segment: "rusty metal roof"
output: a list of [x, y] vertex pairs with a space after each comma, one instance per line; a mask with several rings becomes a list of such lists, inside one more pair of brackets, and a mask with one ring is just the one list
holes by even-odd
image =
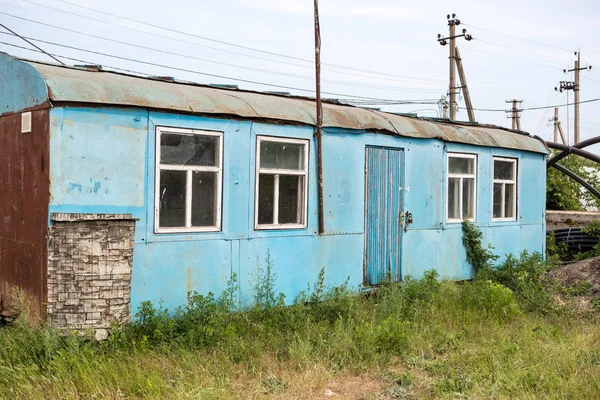
[[[191, 113], [229, 115], [244, 118], [257, 118], [316, 126], [316, 113], [314, 100], [309, 98], [221, 88], [212, 86], [168, 81], [87, 68], [66, 67], [50, 64], [28, 61], [43, 77], [48, 87], [49, 99], [53, 102], [67, 102], [131, 106]], [[323, 102], [323, 121], [324, 127], [375, 131], [416, 138], [435, 138], [446, 141], [484, 146], [508, 148], [543, 153], [548, 153], [547, 147], [542, 141], [523, 132], [517, 132], [494, 126], [427, 119], [394, 114], [330, 102]]]

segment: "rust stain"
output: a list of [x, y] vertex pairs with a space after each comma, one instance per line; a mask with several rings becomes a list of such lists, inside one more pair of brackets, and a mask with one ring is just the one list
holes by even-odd
[[[185, 82], [170, 82], [105, 71], [93, 72], [75, 68], [58, 66], [35, 62], [29, 62], [46, 80], [50, 100], [56, 102], [95, 105], [116, 105], [137, 107], [218, 116], [234, 116], [244, 118], [309, 125], [314, 126], [316, 122], [314, 99], [309, 98], [222, 88]], [[323, 101], [323, 126], [329, 128], [341, 128], [372, 131], [417, 138], [437, 138], [445, 141], [494, 147], [511, 148], [547, 154], [548, 150], [544, 142], [524, 133], [490, 125], [425, 118], [411, 117], [340, 104], [332, 101]]]
[[32, 133], [21, 134], [21, 114], [0, 116], [0, 174], [3, 178], [0, 182], [0, 235], [0, 298], [4, 304], [14, 303], [13, 288], [21, 288], [28, 301], [33, 315], [38, 315], [45, 319], [45, 312], [47, 269], [47, 233], [48, 207], [50, 195], [49, 178], [49, 109], [32, 111]]

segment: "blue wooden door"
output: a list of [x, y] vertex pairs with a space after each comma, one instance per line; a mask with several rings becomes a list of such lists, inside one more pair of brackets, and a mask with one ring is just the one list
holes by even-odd
[[376, 285], [387, 279], [394, 282], [401, 280], [401, 256], [403, 225], [404, 220], [403, 211], [404, 157], [403, 149], [367, 147], [366, 151], [365, 220], [365, 284], [370, 285]]

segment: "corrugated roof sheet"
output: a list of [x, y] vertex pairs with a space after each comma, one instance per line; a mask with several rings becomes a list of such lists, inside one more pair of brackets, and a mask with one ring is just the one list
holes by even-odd
[[[316, 113], [314, 100], [302, 97], [284, 96], [258, 92], [224, 89], [210, 86], [160, 80], [104, 71], [94, 71], [35, 62], [28, 62], [43, 75], [47, 83], [50, 100], [54, 102], [68, 102], [130, 106], [205, 114], [229, 115], [245, 118], [256, 118], [312, 125], [316, 125]], [[324, 127], [379, 131], [408, 137], [423, 138], [435, 138], [451, 142], [516, 149], [543, 153], [547, 153], [547, 148], [542, 141], [529, 135], [491, 126], [422, 119], [345, 105], [323, 102]]]

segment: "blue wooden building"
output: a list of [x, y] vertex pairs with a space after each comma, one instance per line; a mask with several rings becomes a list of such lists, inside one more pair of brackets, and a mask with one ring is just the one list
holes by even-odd
[[[269, 255], [278, 278], [276, 286], [290, 301], [325, 269], [326, 284], [375, 285], [388, 276], [397, 281], [408, 275], [419, 278], [425, 270], [436, 269], [442, 277], [459, 280], [471, 277], [471, 267], [466, 263], [460, 220], [471, 218], [498, 254], [545, 250], [545, 143], [527, 133], [486, 125], [413, 117], [325, 102], [323, 143], [324, 234], [318, 235], [317, 170], [314, 99], [279, 94], [253, 92], [107, 72], [92, 66], [70, 67], [18, 60], [0, 52], [0, 171], [2, 176], [0, 208], [1, 280], [5, 296], [9, 286], [21, 285], [44, 313], [70, 326], [103, 328], [111, 319], [124, 320], [143, 300], [162, 301], [168, 309], [185, 303], [187, 291], [220, 293], [234, 272], [240, 278], [240, 300], [250, 302], [253, 271]], [[14, 255], [28, 242], [35, 248], [27, 261]], [[35, 195], [30, 179], [36, 179]], [[43, 227], [33, 233], [27, 227]]]

